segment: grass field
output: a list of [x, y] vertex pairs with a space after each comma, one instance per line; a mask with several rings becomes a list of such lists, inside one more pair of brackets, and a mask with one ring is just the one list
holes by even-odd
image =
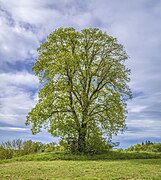
[[67, 179], [71, 180], [74, 179], [87, 179], [116, 180], [127, 180], [131, 179], [138, 180], [146, 179], [153, 180], [161, 180], [161, 153], [149, 153], [141, 152], [143, 153], [131, 152], [118, 152], [112, 151], [104, 154], [90, 155], [75, 155], [63, 153], [45, 153], [28, 155], [6, 160], [0, 160], [0, 179], [12, 179], [16, 179], [20, 180], [27, 179], [62, 179], [62, 180]]
[[91, 161], [92, 160], [84, 161], [67, 161], [63, 160], [47, 161], [43, 161], [13, 162], [0, 164], [0, 179], [37, 179], [41, 180], [48, 179], [70, 179], [68, 180], [77, 179], [93, 179], [112, 180], [116, 179], [120, 180], [131, 179], [140, 180], [147, 179], [151, 180], [155, 179], [157, 180], [161, 179], [161, 159], [147, 159], [141, 160], [142, 159], [132, 160], [123, 160]]

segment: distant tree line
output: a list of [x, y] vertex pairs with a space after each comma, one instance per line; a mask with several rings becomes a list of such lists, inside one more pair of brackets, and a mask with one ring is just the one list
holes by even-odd
[[[1, 143], [0, 148], [0, 159], [9, 159], [9, 158], [21, 156], [30, 154], [46, 152], [62, 152], [60, 151], [71, 153], [76, 153], [76, 149], [77, 149], [75, 141], [73, 138], [69, 138], [69, 139], [62, 140], [58, 143], [53, 142], [46, 144], [44, 144], [40, 142], [33, 142], [32, 140], [28, 140], [24, 141], [20, 139], [17, 139], [12, 141], [8, 141]], [[90, 153], [96, 153], [106, 151], [104, 150], [108, 151], [113, 148], [113, 147], [118, 145], [118, 143], [114, 143], [110, 141], [104, 142], [104, 144], [100, 143], [97, 143], [97, 139], [96, 138], [92, 140], [94, 141], [90, 141], [90, 149], [87, 151]]]
[[[30, 154], [53, 152], [58, 153], [56, 152], [73, 153], [77, 153], [76, 151], [77, 147], [76, 146], [77, 144], [73, 138], [62, 140], [59, 143], [51, 142], [47, 144], [44, 144], [40, 142], [33, 142], [32, 140], [28, 140], [24, 141], [20, 139], [18, 139], [11, 141], [7, 141], [0, 144], [0, 159], [9, 159], [15, 157], [17, 157]], [[134, 145], [124, 150], [120, 148], [114, 151], [127, 153], [125, 152], [151, 152], [160, 153], [161, 151], [161, 143], [154, 143], [150, 141], [146, 141], [139, 144]], [[115, 147], [119, 145], [119, 143], [113, 143], [112, 141], [108, 141], [104, 142], [104, 145], [97, 143], [97, 139], [94, 139], [94, 140], [89, 143], [91, 143], [89, 151], [90, 154], [103, 153], [109, 152], [109, 151], [113, 150], [113, 147]]]
[[9, 141], [8, 141], [1, 143], [0, 148], [0, 159], [8, 159], [14, 157], [22, 156], [23, 155], [32, 154], [40, 152], [48, 152], [55, 151], [57, 148], [60, 152], [61, 147], [59, 146], [54, 142], [48, 143], [49, 144], [44, 144], [40, 142], [33, 142], [32, 140], [28, 140], [24, 141], [20, 139], [15, 139], [17, 140]]
[[161, 143], [154, 143], [150, 141], [146, 141], [144, 142], [140, 143], [142, 144], [137, 144], [130, 147], [125, 150], [130, 151], [136, 151], [140, 152], [140, 151], [155, 152], [161, 152]]

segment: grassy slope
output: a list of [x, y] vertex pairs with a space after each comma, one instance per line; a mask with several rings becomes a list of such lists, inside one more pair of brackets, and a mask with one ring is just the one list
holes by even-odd
[[161, 179], [161, 159], [134, 159], [137, 158], [161, 158], [160, 154], [148, 153], [126, 153], [110, 152], [110, 153], [98, 155], [90, 156], [71, 155], [62, 153], [47, 153], [31, 155], [21, 157], [10, 160], [5, 161], [1, 161], [0, 168], [0, 179], [103, 179], [101, 180], [108, 179], [134, 179], [138, 180], [145, 179], [154, 179], [158, 180]]
[[43, 161], [62, 160], [117, 160], [136, 159], [161, 159], [161, 153], [140, 152], [127, 152], [123, 151], [121, 152], [115, 151], [111, 151], [103, 154], [87, 155], [77, 155], [69, 154], [61, 152], [39, 153], [41, 154], [32, 154], [19, 157], [6, 160], [0, 160], [0, 164], [2, 163], [20, 161]]

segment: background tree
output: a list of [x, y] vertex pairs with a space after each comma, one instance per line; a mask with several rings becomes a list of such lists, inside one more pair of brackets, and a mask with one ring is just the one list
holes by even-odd
[[1, 146], [6, 149], [11, 150], [21, 150], [22, 149], [23, 141], [22, 139], [16, 139], [12, 141], [10, 141], [2, 142]]
[[33, 68], [43, 86], [40, 90], [39, 95], [39, 100], [35, 107], [28, 114], [26, 124], [32, 124], [32, 129], [33, 134], [38, 133], [44, 125], [53, 136], [60, 137], [64, 139], [73, 139], [77, 141], [76, 147], [79, 152], [84, 152], [89, 149], [88, 144], [91, 144], [91, 138], [98, 136], [99, 141], [104, 141], [103, 135], [107, 135], [112, 138], [112, 134], [117, 134], [120, 130], [124, 130], [125, 126], [126, 110], [126, 100], [131, 97], [131, 92], [127, 84], [129, 81], [129, 75], [130, 71], [125, 66], [125, 61], [128, 57], [121, 44], [117, 44], [117, 39], [110, 36], [97, 29], [84, 29], [79, 32], [72, 28], [61, 28], [56, 30], [48, 36], [48, 40], [40, 45], [38, 49], [38, 57]]

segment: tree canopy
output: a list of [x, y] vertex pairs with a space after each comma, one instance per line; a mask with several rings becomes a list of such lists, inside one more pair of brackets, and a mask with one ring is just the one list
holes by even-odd
[[32, 129], [33, 134], [40, 132], [41, 128], [47, 128], [50, 133], [54, 136], [60, 137], [67, 140], [71, 139], [74, 143], [78, 152], [84, 152], [93, 144], [102, 142], [105, 136], [112, 137], [112, 135], [124, 130], [125, 126], [125, 121], [127, 112], [126, 107], [126, 102], [131, 96], [131, 92], [128, 85], [130, 70], [125, 66], [125, 62], [128, 58], [128, 57], [122, 45], [117, 42], [117, 39], [110, 36], [96, 28], [84, 29], [79, 32], [72, 28], [59, 28], [49, 35], [47, 41], [42, 43], [38, 49], [38, 57], [33, 67], [33, 70], [42, 84], [42, 87], [39, 92], [39, 99], [37, 104], [28, 114], [26, 124], [32, 124]]

